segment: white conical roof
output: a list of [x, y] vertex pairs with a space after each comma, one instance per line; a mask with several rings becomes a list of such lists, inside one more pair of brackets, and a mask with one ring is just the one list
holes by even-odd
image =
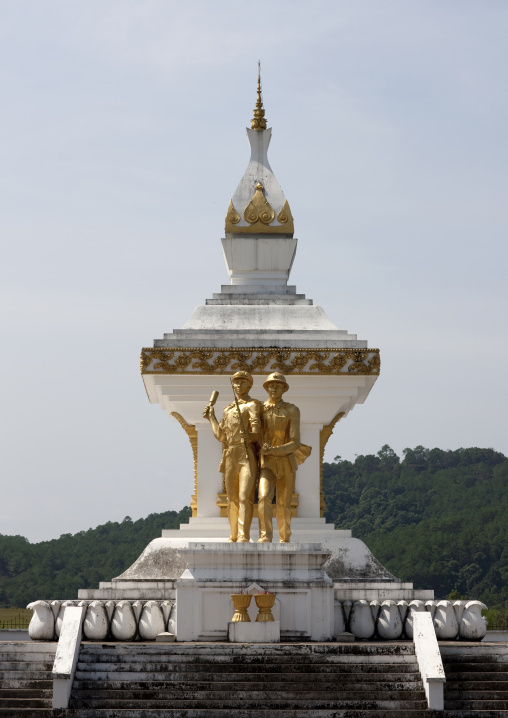
[[270, 166], [267, 155], [272, 130], [266, 126], [265, 112], [262, 105], [260, 78], [258, 74], [257, 102], [250, 128], [246, 130], [251, 150], [250, 161], [231, 199], [226, 218], [226, 234], [243, 234], [247, 233], [252, 235], [283, 234], [291, 237], [294, 231], [293, 220], [286, 198]]

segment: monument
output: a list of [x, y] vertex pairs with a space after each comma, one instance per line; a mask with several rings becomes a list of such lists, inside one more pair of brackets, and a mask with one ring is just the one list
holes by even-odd
[[[252, 156], [227, 208], [222, 247], [230, 282], [196, 309], [186, 324], [141, 350], [141, 374], [150, 403], [158, 404], [187, 433], [194, 460], [194, 486], [191, 500], [192, 518], [178, 530], [164, 530], [123, 574], [93, 589], [80, 589], [78, 602], [87, 608], [83, 631], [88, 640], [103, 640], [107, 634], [117, 640], [154, 639], [162, 629], [176, 635], [177, 641], [225, 640], [234, 611], [230, 595], [275, 593], [274, 616], [283, 640], [330, 640], [346, 628], [360, 638], [412, 636], [412, 611], [432, 610], [436, 630], [447, 636], [479, 636], [484, 628], [478, 602], [433, 602], [433, 591], [417, 590], [389, 574], [360, 539], [325, 522], [321, 467], [325, 446], [336, 425], [368, 397], [380, 373], [380, 351], [335, 325], [320, 308], [288, 282], [297, 247], [291, 209], [266, 157], [272, 133], [267, 126], [258, 76], [256, 108], [247, 135]], [[60, 611], [70, 602], [37, 601], [31, 637], [58, 635]]]
[[334, 634], [334, 600], [430, 599], [433, 592], [413, 590], [412, 585], [399, 582], [377, 561], [363, 542], [325, 522], [321, 467], [325, 445], [337, 423], [367, 397], [380, 373], [379, 350], [336, 326], [320, 308], [288, 282], [297, 247], [291, 208], [270, 166], [267, 154], [272, 132], [267, 126], [258, 76], [256, 107], [247, 135], [251, 152], [250, 162], [228, 204], [222, 246], [230, 283], [197, 307], [187, 323], [141, 351], [141, 371], [148, 398], [180, 423], [190, 440], [195, 467], [191, 522], [152, 541], [134, 564], [109, 584], [101, 584], [101, 591], [80, 591], [81, 598], [167, 598], [171, 589], [177, 604], [175, 628], [178, 640], [224, 639], [232, 612], [229, 596], [234, 592], [268, 590], [277, 593], [274, 615], [280, 617], [282, 637], [329, 640]]

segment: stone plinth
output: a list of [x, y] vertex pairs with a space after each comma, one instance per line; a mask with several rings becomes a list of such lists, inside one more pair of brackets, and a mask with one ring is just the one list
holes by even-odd
[[280, 642], [280, 621], [274, 621], [272, 622], [228, 622], [228, 641], [234, 643], [276, 643]]
[[333, 637], [334, 623], [333, 584], [323, 567], [330, 555], [320, 544], [247, 544], [191, 542], [188, 549], [179, 551], [189, 566], [176, 583], [177, 613], [177, 641], [216, 640], [227, 640], [229, 623], [234, 612], [230, 594], [246, 591], [256, 593], [265, 590], [277, 594], [274, 616], [275, 621], [280, 621], [280, 634], [282, 640], [329, 640]]

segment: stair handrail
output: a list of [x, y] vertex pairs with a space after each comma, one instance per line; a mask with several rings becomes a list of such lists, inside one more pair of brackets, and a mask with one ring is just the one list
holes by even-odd
[[431, 613], [413, 611], [412, 616], [415, 653], [423, 682], [429, 710], [444, 711], [444, 683], [446, 679], [438, 643], [432, 618]]
[[76, 670], [82, 636], [82, 628], [86, 610], [86, 606], [66, 606], [64, 613], [52, 671], [53, 683], [53, 694], [52, 705], [53, 709], [68, 709], [73, 683]]

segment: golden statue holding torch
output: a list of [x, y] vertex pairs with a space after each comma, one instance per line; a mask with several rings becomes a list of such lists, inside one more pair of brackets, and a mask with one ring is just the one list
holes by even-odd
[[213, 406], [218, 395], [215, 391], [203, 413], [203, 417], [209, 420], [215, 438], [223, 443], [222, 460], [218, 470], [223, 473], [227, 499], [227, 510], [230, 527], [230, 542], [250, 542], [250, 529], [253, 515], [255, 488], [258, 467], [257, 456], [257, 443], [260, 439], [261, 427], [261, 402], [250, 397], [249, 392], [254, 381], [248, 372], [239, 371], [232, 376], [232, 385], [234, 393], [234, 401], [225, 408], [221, 422], [217, 420]]

